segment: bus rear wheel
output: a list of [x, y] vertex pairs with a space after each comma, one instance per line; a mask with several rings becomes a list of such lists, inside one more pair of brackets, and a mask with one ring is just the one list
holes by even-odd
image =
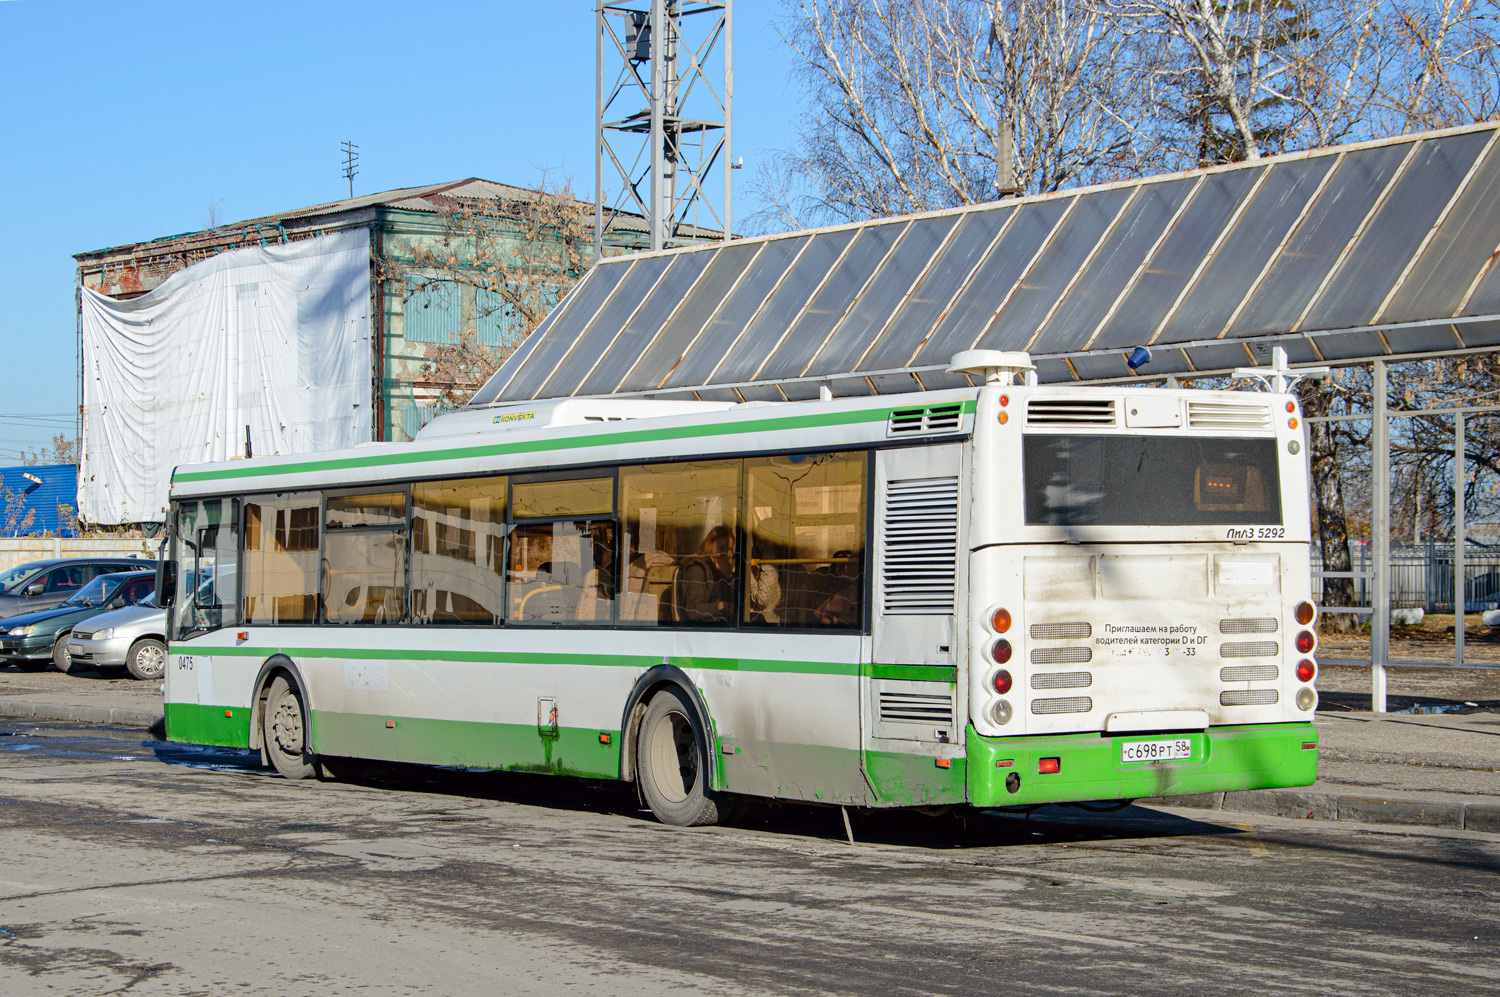
[[666, 687], [652, 698], [642, 721], [637, 742], [636, 769], [642, 793], [653, 814], [663, 823], [676, 826], [703, 826], [717, 823], [720, 818], [720, 803], [708, 787], [706, 739], [696, 720], [696, 714], [682, 692]]
[[309, 748], [307, 736], [306, 710], [300, 691], [283, 676], [279, 674], [269, 685], [262, 716], [264, 748], [275, 769], [285, 778], [294, 780], [306, 778], [314, 774], [316, 760]]

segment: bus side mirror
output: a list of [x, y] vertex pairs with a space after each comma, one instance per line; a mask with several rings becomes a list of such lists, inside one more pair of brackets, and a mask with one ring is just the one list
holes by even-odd
[[156, 601], [158, 606], [165, 609], [170, 608], [174, 605], [177, 588], [178, 566], [176, 561], [165, 560], [158, 563], [156, 586]]

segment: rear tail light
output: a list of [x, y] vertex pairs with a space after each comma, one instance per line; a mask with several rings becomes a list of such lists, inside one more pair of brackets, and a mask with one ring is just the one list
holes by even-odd
[[1056, 757], [1046, 757], [1039, 760], [1038, 771], [1041, 774], [1054, 774], [1060, 772], [1060, 758]]
[[1008, 663], [1012, 656], [1013, 652], [1012, 646], [1008, 640], [1002, 639], [998, 639], [993, 645], [991, 649], [991, 656], [995, 663], [1002, 665]]
[[1004, 700], [999, 700], [991, 709], [991, 718], [997, 726], [1003, 726], [1009, 723], [1013, 715], [1013, 710], [1010, 703]]
[[1004, 608], [997, 608], [994, 612], [991, 619], [991, 624], [994, 631], [998, 634], [1004, 634], [1008, 631], [1012, 623], [1012, 618], [1010, 612]]
[[995, 673], [992, 682], [994, 688], [997, 693], [1002, 696], [1008, 694], [1012, 687], [1013, 681], [1011, 674], [1006, 669], [1001, 669]]
[[1298, 708], [1303, 711], [1310, 711], [1314, 709], [1317, 704], [1318, 700], [1317, 694], [1313, 688], [1309, 686], [1303, 686], [1296, 694], [1295, 701]]
[[1310, 625], [1315, 617], [1316, 611], [1314, 605], [1309, 602], [1304, 601], [1298, 603], [1294, 610], [1294, 618], [1299, 625], [1306, 626]]
[[1305, 683], [1311, 682], [1314, 678], [1316, 674], [1316, 667], [1313, 661], [1304, 658], [1296, 667], [1296, 676], [1299, 681]]
[[1302, 654], [1308, 654], [1312, 652], [1316, 645], [1316, 640], [1312, 632], [1304, 630], [1298, 633], [1295, 639], [1295, 646], [1298, 652]]

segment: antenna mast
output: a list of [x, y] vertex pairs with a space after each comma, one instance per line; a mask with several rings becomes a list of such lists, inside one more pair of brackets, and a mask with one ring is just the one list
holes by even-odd
[[[596, 139], [595, 260], [601, 258], [605, 232], [622, 211], [638, 212], [647, 222], [652, 251], [676, 245], [684, 224], [721, 229], [726, 240], [731, 236], [731, 164], [732, 48], [732, 0], [598, 0], [596, 7]], [[712, 172], [722, 171], [722, 203], [716, 208], [708, 194]], [[606, 160], [618, 188], [606, 204], [605, 185]], [[716, 85], [714, 69], [721, 64], [723, 74]]]
[[346, 139], [341, 145], [345, 159], [342, 174], [349, 182], [349, 196], [353, 199], [353, 177], [359, 172], [358, 167], [359, 156], [358, 151], [358, 145]]

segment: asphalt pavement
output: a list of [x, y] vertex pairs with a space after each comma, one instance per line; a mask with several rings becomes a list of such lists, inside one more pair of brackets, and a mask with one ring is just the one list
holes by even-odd
[[[1327, 707], [1316, 716], [1320, 745], [1319, 779], [1312, 787], [1278, 790], [1256, 790], [1163, 798], [1141, 802], [1174, 809], [1208, 809], [1314, 820], [1426, 826], [1500, 833], [1500, 705], [1491, 699], [1471, 708], [1457, 702], [1436, 706], [1463, 712], [1435, 713], [1375, 713], [1349, 709], [1335, 696], [1324, 695]], [[0, 666], [0, 718], [153, 729], [160, 737], [162, 712], [159, 683], [101, 676], [89, 669], [65, 675], [52, 670], [30, 673]]]

